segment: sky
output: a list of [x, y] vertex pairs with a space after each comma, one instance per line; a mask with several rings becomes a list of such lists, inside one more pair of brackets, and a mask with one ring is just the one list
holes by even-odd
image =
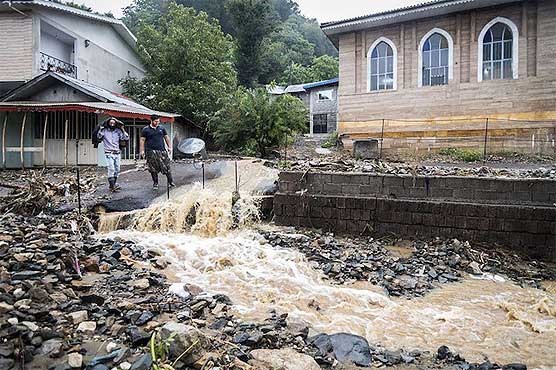
[[[339, 20], [400, 7], [423, 2], [425, 0], [345, 0], [341, 1], [335, 0], [297, 0], [302, 13], [306, 16], [311, 18], [315, 18], [320, 22], [335, 20]], [[77, 3], [82, 3], [90, 7], [99, 12], [105, 12], [110, 11], [117, 17], [121, 17], [122, 13], [122, 9], [130, 4], [133, 0], [72, 0]]]

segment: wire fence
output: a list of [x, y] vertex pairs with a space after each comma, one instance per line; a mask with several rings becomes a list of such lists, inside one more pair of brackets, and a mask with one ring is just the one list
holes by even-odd
[[352, 127], [345, 127], [342, 132], [341, 138], [353, 141], [373, 139], [377, 141], [378, 158], [382, 158], [394, 154], [413, 152], [421, 154], [426, 153], [447, 153], [461, 151], [486, 160], [493, 156], [504, 156], [516, 154], [551, 157], [556, 159], [556, 121], [548, 120], [526, 120], [495, 118], [479, 118], [475, 119], [463, 118], [444, 120], [418, 120], [386, 119], [376, 120]]

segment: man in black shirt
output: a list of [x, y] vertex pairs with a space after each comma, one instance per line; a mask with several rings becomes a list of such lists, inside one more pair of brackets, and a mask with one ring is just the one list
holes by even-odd
[[146, 156], [147, 162], [147, 166], [153, 181], [153, 190], [158, 190], [158, 173], [160, 172], [167, 177], [168, 184], [171, 188], [175, 186], [172, 179], [170, 164], [170, 154], [172, 149], [170, 139], [165, 128], [159, 126], [160, 122], [160, 117], [154, 114], [151, 118], [151, 124], [143, 128], [141, 132], [140, 145], [140, 154], [142, 158]]

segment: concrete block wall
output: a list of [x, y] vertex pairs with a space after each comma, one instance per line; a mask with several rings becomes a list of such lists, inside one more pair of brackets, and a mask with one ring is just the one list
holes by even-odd
[[[274, 198], [274, 222], [283, 225], [318, 228], [329, 231], [359, 235], [366, 233], [392, 233], [409, 237], [441, 237], [497, 244], [534, 258], [556, 261], [556, 207], [546, 202], [518, 201], [514, 203], [491, 202], [457, 199], [465, 191], [455, 192], [456, 186], [463, 178], [443, 178], [444, 188], [439, 187], [439, 198], [411, 197], [390, 197], [379, 192], [380, 188], [403, 191], [403, 183], [393, 176], [376, 176], [360, 174], [342, 174], [320, 173], [307, 174], [306, 179], [324, 179], [327, 183], [321, 184], [308, 180], [306, 186], [301, 180], [303, 173], [288, 172], [280, 175], [280, 189]], [[514, 180], [499, 181], [493, 188], [499, 187], [498, 193], [513, 191], [533, 194], [537, 191], [526, 187], [526, 182]], [[441, 197], [452, 195], [449, 199]]]
[[542, 179], [504, 179], [496, 178], [431, 176], [431, 177], [404, 175], [399, 176], [391, 175], [378, 175], [362, 173], [345, 173], [311, 172], [307, 173], [299, 172], [280, 172], [279, 191], [287, 192], [305, 191], [309, 194], [345, 195], [367, 197], [372, 196], [397, 198], [461, 201], [469, 202], [544, 205], [550, 206], [556, 204], [556, 180]]

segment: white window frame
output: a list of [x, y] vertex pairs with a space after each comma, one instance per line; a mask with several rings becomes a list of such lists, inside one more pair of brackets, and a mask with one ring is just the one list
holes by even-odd
[[[334, 99], [334, 93], [333, 89], [325, 89], [327, 90], [323, 90], [317, 91], [317, 100], [318, 102], [322, 102], [333, 101]], [[329, 93], [330, 96], [326, 99], [320, 99], [321, 94], [323, 94], [323, 96], [325, 96]]]
[[481, 31], [479, 35], [478, 42], [478, 61], [477, 65], [478, 69], [477, 73], [479, 82], [483, 82], [483, 48], [484, 38], [488, 30], [497, 23], [502, 23], [508, 26], [512, 32], [512, 69], [513, 79], [519, 79], [519, 73], [518, 69], [519, 65], [519, 47], [518, 49], [519, 41], [519, 31], [517, 25], [509, 19], [504, 17], [496, 17], [485, 25]]
[[423, 36], [419, 44], [418, 53], [418, 87], [423, 87], [422, 78], [423, 80], [423, 50], [425, 42], [434, 34], [437, 33], [445, 37], [448, 43], [448, 82], [453, 80], [454, 70], [454, 62], [453, 64], [454, 56], [454, 42], [452, 36], [446, 31], [440, 28], [433, 28]]
[[[398, 69], [397, 65], [398, 61], [398, 55], [396, 45], [389, 39], [385, 37], [381, 37], [375, 40], [369, 49], [367, 55], [367, 92], [378, 93], [392, 91], [397, 91], [397, 85]], [[393, 88], [385, 90], [371, 90], [371, 58], [373, 50], [382, 42], [384, 42], [392, 48], [393, 52]]]

